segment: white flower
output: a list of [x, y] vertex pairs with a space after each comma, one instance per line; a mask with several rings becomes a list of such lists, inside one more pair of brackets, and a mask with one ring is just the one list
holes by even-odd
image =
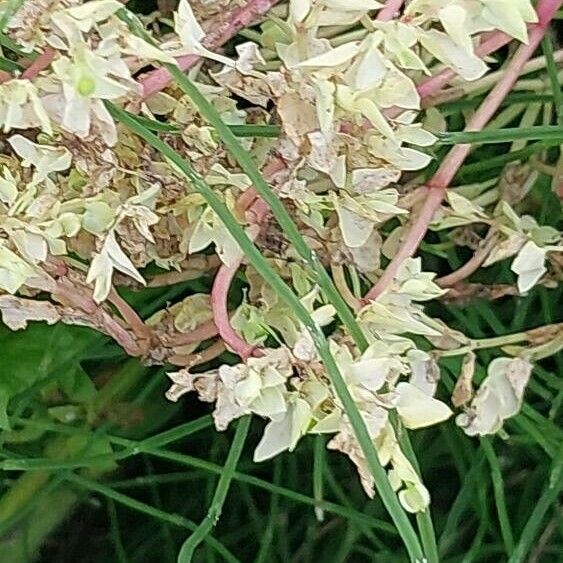
[[237, 242], [211, 207], [206, 207], [199, 219], [196, 225], [189, 242], [189, 253], [196, 253], [206, 248], [214, 242], [217, 253], [225, 265], [230, 266], [238, 262], [243, 254]]
[[494, 360], [489, 364], [487, 377], [483, 382], [466, 412], [456, 417], [456, 423], [463, 428], [464, 432], [470, 436], [494, 434], [502, 427], [504, 420], [517, 414], [521, 408], [524, 392], [531, 374], [532, 366], [528, 361], [518, 358], [511, 358], [501, 357]]
[[267, 424], [263, 436], [254, 453], [253, 460], [257, 462], [263, 461], [272, 457], [286, 450], [291, 451], [295, 448], [299, 440], [307, 431], [311, 418], [311, 409], [308, 403], [304, 399], [296, 398], [289, 403], [286, 411], [280, 419], [275, 418]]
[[10, 171], [7, 166], [3, 166], [2, 173], [0, 176], [0, 201], [11, 206], [17, 198], [18, 194], [17, 180]]
[[228, 58], [212, 52], [205, 48], [202, 43], [205, 33], [196, 19], [188, 0], [180, 0], [177, 10], [174, 14], [174, 28], [179, 40], [174, 40], [161, 45], [162, 49], [175, 57], [186, 55], [195, 55], [215, 60], [229, 66], [233, 66], [233, 62]]
[[33, 166], [36, 171], [34, 175], [34, 182], [40, 182], [43, 180], [51, 173], [67, 170], [70, 166], [72, 158], [71, 153], [64, 147], [57, 148], [47, 145], [36, 144], [19, 134], [9, 138], [8, 141], [14, 150], [22, 160], [22, 166], [25, 167]]
[[90, 133], [93, 120], [97, 124], [106, 143], [111, 146], [116, 143], [117, 137], [115, 125], [102, 100], [115, 100], [138, 90], [138, 86], [131, 77], [127, 67], [116, 51], [106, 52], [102, 44], [97, 51], [93, 51], [83, 44], [73, 46], [73, 59], [62, 55], [52, 65], [55, 74], [62, 84], [62, 91], [44, 96], [45, 107], [65, 129], [81, 137], [87, 137]]
[[378, 189], [376, 185], [369, 193], [353, 196], [343, 192], [339, 195], [333, 194], [333, 201], [339, 220], [339, 224], [345, 244], [351, 248], [358, 248], [364, 245], [371, 235], [376, 226], [393, 216], [406, 214], [407, 211], [397, 206], [398, 200], [398, 192], [393, 188]]
[[76, 32], [87, 33], [95, 26], [94, 25], [107, 19], [124, 6], [116, 0], [92, 0], [84, 4], [57, 11], [51, 16], [52, 20], [66, 36], [67, 40], [71, 43], [81, 36]]
[[51, 135], [52, 131], [49, 118], [44, 108], [36, 87], [31, 81], [24, 79], [12, 79], [0, 85], [0, 124], [5, 134], [12, 129], [26, 129], [39, 127], [46, 133]]
[[31, 278], [37, 275], [33, 267], [9, 249], [5, 247], [0, 241], [0, 288], [8, 292], [14, 294]]
[[129, 276], [142, 284], [146, 284], [144, 280], [133, 264], [120, 247], [116, 240], [114, 231], [112, 229], [107, 236], [100, 252], [94, 256], [89, 269], [86, 280], [87, 283], [95, 283], [93, 298], [98, 303], [104, 301], [107, 297], [110, 291], [113, 271], [115, 269]]
[[545, 266], [546, 249], [538, 247], [533, 241], [528, 241], [522, 248], [513, 262], [510, 269], [518, 275], [518, 279], [517, 283], [519, 292], [524, 293], [530, 290], [541, 278], [545, 274], [547, 270]]
[[473, 53], [460, 46], [445, 33], [433, 29], [422, 33], [419, 40], [422, 46], [439, 60], [452, 68], [464, 79], [470, 81], [476, 80], [485, 74], [487, 70], [487, 66], [485, 62]]
[[410, 383], [400, 382], [396, 387], [398, 398], [396, 405], [397, 412], [405, 426], [410, 429], [416, 429], [425, 427], [445, 421], [453, 414], [450, 408], [444, 403], [428, 395]]

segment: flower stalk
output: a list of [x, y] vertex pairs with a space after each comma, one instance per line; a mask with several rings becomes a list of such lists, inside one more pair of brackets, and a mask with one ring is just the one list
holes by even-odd
[[[255, 23], [267, 13], [280, 0], [249, 0], [242, 8], [238, 8], [228, 14], [219, 22], [211, 26], [212, 31], [203, 39], [202, 43], [205, 48], [214, 51], [223, 45], [233, 37], [241, 30]], [[149, 73], [141, 79], [142, 97], [146, 98], [166, 88], [173, 80], [171, 73], [167, 68], [163, 67]], [[200, 58], [198, 55], [185, 55], [177, 59], [178, 68], [182, 71], [186, 71], [194, 66]]]
[[[392, 282], [403, 262], [414, 255], [418, 249], [436, 212], [440, 206], [448, 188], [472, 148], [470, 144], [461, 144], [455, 146], [448, 154], [433, 177], [426, 185], [426, 198], [422, 207], [398, 251], [380, 278], [365, 296], [364, 303], [377, 299]], [[480, 131], [492, 118], [518, 79], [522, 69], [536, 50], [546, 32], [550, 22], [563, 2], [559, 0], [542, 0], [538, 5], [537, 10], [539, 21], [530, 31], [529, 42], [520, 46], [507, 66], [500, 80], [468, 122], [465, 131]]]

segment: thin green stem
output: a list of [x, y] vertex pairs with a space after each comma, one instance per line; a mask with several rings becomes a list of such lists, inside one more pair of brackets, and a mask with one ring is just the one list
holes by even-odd
[[[102, 495], [131, 509], [145, 514], [159, 520], [167, 522], [181, 528], [192, 530], [197, 529], [197, 525], [188, 519], [178, 514], [171, 514], [163, 511], [116, 491], [106, 486], [81, 476], [71, 473], [65, 475], [65, 479], [71, 483], [79, 487]], [[228, 562], [232, 563], [241, 563], [225, 546], [209, 535], [203, 540]]]
[[251, 420], [251, 416], [246, 416], [238, 423], [235, 435], [223, 470], [210, 506], [207, 515], [196, 529], [193, 534], [189, 536], [182, 546], [178, 558], [178, 563], [190, 563], [199, 544], [205, 540], [219, 520], [225, 500], [227, 496], [238, 462], [244, 446], [250, 425]]
[[[417, 524], [424, 552], [428, 563], [439, 563], [438, 549], [434, 527], [431, 515], [430, 506], [428, 506], [425, 511], [416, 515]], [[420, 468], [413, 447], [406, 429], [400, 427], [399, 432], [399, 442], [404, 453], [413, 466], [418, 475], [422, 479]], [[396, 425], [400, 425], [400, 421], [396, 420]]]
[[558, 119], [559, 126], [563, 126], [563, 93], [559, 79], [557, 65], [554, 56], [553, 43], [553, 39], [550, 33], [547, 33], [542, 41], [542, 48], [547, 64], [547, 69], [552, 91], [556, 112]]
[[480, 441], [491, 470], [491, 477], [496, 507], [503, 541], [507, 555], [510, 556], [514, 550], [514, 542], [513, 535], [507, 511], [502, 474], [499, 462], [492, 445], [489, 439], [484, 438]]
[[[563, 475], [560, 471], [556, 478], [555, 482], [548, 484], [534, 508], [534, 509], [523, 530], [518, 543], [508, 562], [509, 563], [521, 563], [526, 560], [526, 556], [529, 551], [532, 544], [539, 531], [542, 522], [551, 505], [556, 502], [563, 487]], [[563, 452], [560, 447], [559, 455], [563, 454]]]
[[112, 499], [108, 499], [107, 506], [110, 525], [110, 531], [115, 550], [115, 554], [117, 558], [117, 563], [128, 563], [128, 558], [123, 545], [115, 503]]
[[[395, 529], [390, 525], [380, 520], [375, 520], [349, 508], [324, 500], [316, 502], [315, 499], [289, 489], [243, 473], [236, 472], [234, 478], [242, 483], [248, 484], [267, 491], [273, 494], [277, 494], [299, 503], [314, 507], [318, 505], [322, 510], [333, 513], [361, 524], [365, 524], [388, 533], [395, 533]], [[170, 430], [143, 441], [139, 442], [112, 435], [106, 435], [109, 441], [126, 449], [129, 456], [145, 453], [171, 461], [191, 466], [195, 469], [202, 470], [215, 475], [221, 475], [223, 468], [216, 464], [191, 456], [161, 449], [174, 439], [179, 439], [178, 435], [174, 436]], [[41, 425], [50, 431], [68, 435], [88, 436], [88, 432], [81, 429], [59, 423], [21, 420], [21, 424]], [[75, 460], [75, 468], [85, 466]], [[28, 476], [39, 475], [38, 471], [32, 471]], [[204, 417], [198, 421], [208, 418]]]
[[[315, 436], [313, 466], [313, 494], [316, 501], [323, 501], [323, 473], [325, 462], [326, 448], [325, 443], [325, 439], [323, 435]], [[318, 521], [321, 522], [324, 520], [324, 511], [316, 506], [315, 510], [315, 514]]]
[[518, 127], [502, 129], [496, 129], [473, 132], [453, 132], [443, 133], [438, 135], [438, 145], [464, 144], [483, 144], [506, 143], [521, 140], [527, 140], [563, 142], [563, 132], [560, 126], [533, 126], [531, 127]]
[[113, 117], [121, 122], [155, 148], [181, 172], [203, 196], [209, 205], [222, 221], [255, 269], [261, 273], [264, 279], [277, 293], [282, 300], [289, 306], [311, 335], [336, 393], [348, 416], [369, 468], [374, 478], [379, 495], [392, 518], [413, 560], [421, 560], [423, 556], [418, 538], [389, 483], [385, 469], [381, 466], [375, 448], [363, 419], [330, 350], [329, 344], [324, 334], [311, 317], [304, 305], [266, 260], [228, 209], [211, 188], [183, 158], [166, 143], [114, 105], [107, 102], [108, 109]]

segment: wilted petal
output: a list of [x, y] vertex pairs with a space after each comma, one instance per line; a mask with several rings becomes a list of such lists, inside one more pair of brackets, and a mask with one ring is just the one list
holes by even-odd
[[292, 451], [300, 438], [306, 431], [311, 418], [311, 410], [307, 402], [301, 399], [296, 399], [289, 407], [285, 415], [278, 421], [271, 421], [266, 427], [263, 436], [254, 453], [253, 459], [256, 463], [271, 458], [285, 450]]
[[410, 429], [414, 429], [426, 427], [446, 420], [453, 414], [450, 408], [444, 403], [427, 395], [415, 386], [409, 383], [402, 382], [397, 385], [396, 390], [398, 394], [398, 400], [396, 406], [398, 413], [406, 427]]

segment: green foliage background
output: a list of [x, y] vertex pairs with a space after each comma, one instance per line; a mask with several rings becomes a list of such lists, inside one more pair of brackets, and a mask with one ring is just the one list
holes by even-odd
[[[366, 498], [354, 468], [344, 456], [326, 451], [324, 437], [305, 437], [295, 452], [258, 465], [250, 460], [263, 423], [254, 420], [236, 469], [233, 462], [234, 429], [218, 434], [213, 427], [208, 408], [191, 396], [174, 405], [163, 399], [168, 383], [164, 367], [143, 367], [106, 338], [88, 329], [35, 323], [17, 334], [0, 327], [0, 562], [5, 563], [174, 562], [189, 535], [217, 504], [216, 487], [222, 474], [232, 478], [221, 517], [194, 555], [194, 561], [319, 562], [408, 561], [401, 542], [380, 501]], [[509, 421], [501, 435], [481, 440], [467, 438], [452, 420], [438, 428], [410, 433], [425, 483], [432, 494], [432, 510], [441, 561], [462, 563], [496, 561], [558, 563], [563, 552], [562, 504], [558, 496], [563, 486], [563, 432], [560, 425], [563, 398], [562, 353], [536, 365], [521, 414]], [[473, 338], [499, 336], [563, 320], [560, 304], [562, 290], [538, 287], [524, 297], [506, 297], [493, 302], [476, 299], [466, 303], [432, 304], [432, 313]], [[551, 128], [537, 141], [513, 122], [502, 133], [468, 140], [480, 144], [459, 174], [458, 183], [469, 183], [498, 177], [505, 165], [543, 151], [557, 152], [561, 137]], [[124, 295], [145, 317], [168, 303], [199, 291], [209, 291], [211, 280], [202, 279], [169, 288]], [[430, 234], [423, 247], [424, 269], [444, 274], [460, 266], [469, 258], [437, 234]], [[544, 224], [560, 227], [560, 202], [552, 192], [547, 177], [541, 176], [526, 202], [526, 210]], [[452, 132], [462, 129], [464, 109], [478, 105], [479, 97], [441, 106]], [[507, 263], [498, 264], [475, 276], [473, 280], [488, 284], [514, 281]], [[556, 88], [551, 93], [513, 94], [505, 104], [561, 101]], [[446, 397], [459, 370], [459, 359], [443, 359], [441, 394]], [[448, 143], [468, 141], [453, 134], [435, 149], [438, 163]], [[478, 382], [492, 353], [479, 351]], [[530, 140], [525, 149], [509, 153], [507, 144], [520, 139]], [[129, 5], [139, 10], [138, 0]]]

